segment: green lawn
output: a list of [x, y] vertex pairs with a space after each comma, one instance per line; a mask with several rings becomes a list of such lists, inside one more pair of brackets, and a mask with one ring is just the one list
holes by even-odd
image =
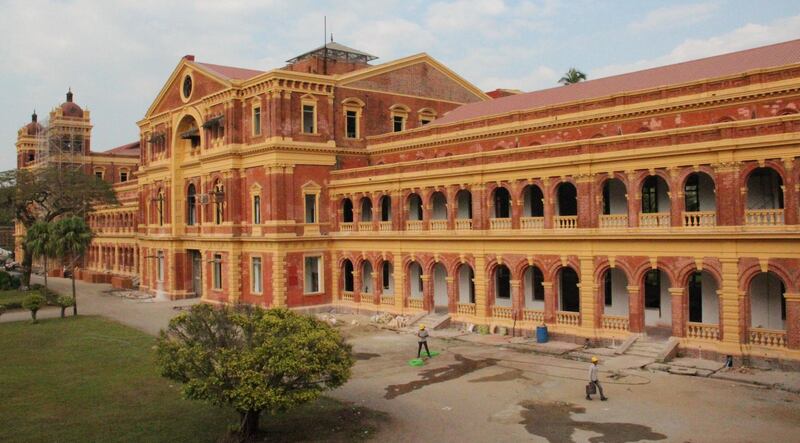
[[[26, 322], [0, 323], [0, 442], [211, 442], [223, 439], [229, 426], [236, 423], [237, 417], [232, 411], [181, 398], [177, 386], [158, 375], [154, 360], [154, 338], [131, 328], [97, 317], [78, 317], [40, 321], [37, 325]], [[368, 439], [387, 418], [384, 414], [326, 398], [282, 416], [262, 418], [263, 438], [269, 441], [348, 441]]]
[[[32, 293], [31, 291], [8, 290], [0, 291], [0, 305], [4, 306], [8, 309], [20, 309], [22, 302], [26, 296]], [[36, 291], [37, 293], [40, 291]]]

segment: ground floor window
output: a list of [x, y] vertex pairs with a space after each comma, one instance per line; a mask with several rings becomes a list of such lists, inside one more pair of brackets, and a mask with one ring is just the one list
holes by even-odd
[[156, 267], [157, 281], [162, 282], [164, 281], [164, 263], [165, 259], [163, 251], [158, 251], [156, 257]]
[[218, 290], [222, 289], [222, 258], [220, 254], [214, 254], [213, 267], [213, 288]]
[[305, 257], [304, 266], [304, 292], [308, 294], [317, 293], [321, 291], [321, 284], [320, 280], [321, 272], [321, 256], [315, 256], [313, 257]]

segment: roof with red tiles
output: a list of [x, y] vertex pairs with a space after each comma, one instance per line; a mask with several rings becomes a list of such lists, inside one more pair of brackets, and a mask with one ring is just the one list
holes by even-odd
[[220, 65], [196, 62], [196, 64], [228, 80], [245, 80], [256, 76], [263, 73], [264, 71]]
[[603, 97], [616, 94], [696, 81], [709, 78], [721, 77], [753, 70], [800, 63], [800, 39], [781, 43], [664, 66], [582, 82], [575, 84], [563, 86], [463, 105], [449, 112], [433, 123], [439, 125], [481, 117], [553, 105], [563, 103]]
[[116, 147], [100, 153], [101, 154], [108, 154], [128, 156], [139, 156], [140, 152], [140, 142], [138, 141]]

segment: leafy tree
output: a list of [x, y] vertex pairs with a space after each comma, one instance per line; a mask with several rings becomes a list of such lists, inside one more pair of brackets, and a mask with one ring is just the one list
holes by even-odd
[[345, 343], [339, 332], [319, 320], [284, 309], [265, 310], [257, 307], [243, 306], [215, 308], [206, 304], [200, 304], [170, 320], [167, 330], [162, 330], [157, 341], [157, 354], [162, 376], [183, 383], [182, 392], [185, 397], [233, 407], [241, 416], [239, 431], [244, 437], [251, 437], [257, 431], [261, 412], [278, 413], [316, 399], [326, 390], [337, 388], [348, 380], [353, 363], [350, 346]]
[[65, 312], [68, 307], [74, 306], [75, 300], [71, 297], [64, 295], [60, 295], [62, 296], [58, 296], [55, 302], [61, 309], [61, 318], [65, 318]]
[[90, 246], [92, 240], [93, 234], [87, 223], [80, 217], [74, 216], [60, 219], [55, 225], [53, 229], [55, 237], [55, 249], [57, 256], [69, 262], [69, 267], [71, 271], [73, 307], [73, 315], [77, 315], [77, 306], [75, 280], [75, 268], [80, 259]]
[[[54, 164], [49, 166], [33, 169], [20, 169], [0, 173], [0, 218], [9, 214], [27, 230], [37, 221], [52, 222], [59, 218], [73, 216], [84, 217], [100, 205], [114, 205], [118, 203], [115, 192], [110, 184], [78, 168]], [[23, 241], [21, 264], [23, 271], [23, 284], [29, 287], [31, 267], [33, 257]]]
[[36, 316], [39, 309], [46, 304], [45, 298], [41, 295], [36, 293], [32, 293], [25, 298], [22, 303], [23, 308], [31, 311], [32, 322], [37, 324], [37, 320]]
[[574, 84], [587, 79], [586, 74], [579, 70], [573, 67], [571, 67], [565, 74], [561, 79], [557, 82], [564, 85]]
[[27, 230], [24, 242], [28, 251], [33, 258], [39, 257], [43, 258], [44, 270], [44, 293], [47, 294], [48, 288], [48, 258], [55, 256], [55, 244], [53, 232], [53, 224], [42, 221], [37, 221]]

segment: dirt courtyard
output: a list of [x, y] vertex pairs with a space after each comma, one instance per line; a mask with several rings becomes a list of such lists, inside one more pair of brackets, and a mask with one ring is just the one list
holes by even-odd
[[353, 327], [349, 325], [343, 329], [353, 346], [357, 361], [351, 381], [332, 396], [388, 413], [391, 419], [376, 436], [376, 441], [395, 442], [539, 441], [544, 442], [625, 442], [648, 441], [681, 442], [800, 442], [800, 395], [713, 379], [674, 375], [635, 369], [611, 372], [601, 369], [601, 382], [610, 401], [584, 400], [584, 387], [588, 373], [588, 363], [491, 346], [480, 345], [453, 339], [432, 339], [430, 349], [442, 352], [421, 367], [412, 367], [407, 363], [416, 353], [416, 340], [412, 334], [380, 329], [365, 325]]

